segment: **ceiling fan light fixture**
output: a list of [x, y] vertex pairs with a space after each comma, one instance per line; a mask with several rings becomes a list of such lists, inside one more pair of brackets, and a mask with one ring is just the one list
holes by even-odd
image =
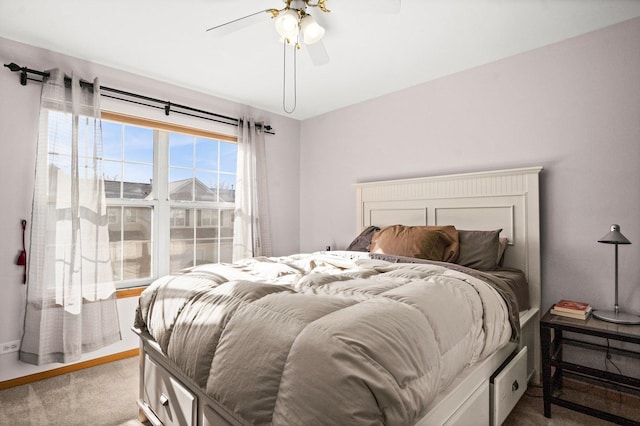
[[291, 41], [295, 40], [298, 34], [299, 30], [299, 16], [297, 12], [291, 9], [287, 9], [276, 18], [275, 25], [276, 29], [280, 36]]
[[325, 33], [325, 29], [316, 22], [312, 16], [307, 14], [302, 19], [300, 23], [300, 27], [303, 33], [304, 39], [305, 44], [312, 44], [317, 42], [323, 37]]

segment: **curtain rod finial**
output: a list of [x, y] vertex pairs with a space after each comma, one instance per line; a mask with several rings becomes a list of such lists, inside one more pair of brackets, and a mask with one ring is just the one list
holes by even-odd
[[27, 73], [28, 69], [25, 67], [21, 67], [13, 62], [9, 64], [4, 64], [5, 67], [9, 68], [12, 72], [16, 72], [21, 71], [20, 80], [21, 85], [23, 85], [23, 86], [27, 84]]
[[4, 66], [8, 68], [12, 71], [15, 72], [19, 71], [23, 68], [18, 65], [12, 62], [13, 63], [8, 64], [4, 64]]

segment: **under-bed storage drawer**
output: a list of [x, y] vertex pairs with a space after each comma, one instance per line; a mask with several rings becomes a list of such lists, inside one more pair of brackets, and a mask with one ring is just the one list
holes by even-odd
[[467, 426], [486, 425], [489, 420], [489, 386], [487, 381], [485, 380], [462, 405], [444, 424], [444, 426]]
[[158, 419], [165, 425], [196, 425], [197, 400], [195, 396], [184, 386], [158, 365], [149, 355], [145, 355], [144, 370], [144, 398], [147, 403]]
[[523, 394], [527, 388], [528, 375], [527, 372], [527, 347], [525, 346], [501, 370], [500, 372], [491, 379], [491, 390], [490, 394], [491, 400], [491, 425], [501, 425]]

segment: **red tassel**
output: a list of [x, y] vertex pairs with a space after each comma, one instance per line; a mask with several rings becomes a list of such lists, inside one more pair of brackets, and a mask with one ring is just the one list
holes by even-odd
[[16, 265], [25, 266], [26, 264], [26, 251], [22, 250], [19, 255], [16, 261]]
[[25, 237], [27, 221], [22, 219], [21, 223], [22, 227], [22, 236], [23, 248], [20, 253], [15, 263], [20, 266], [24, 266], [23, 279], [23, 284], [26, 284], [27, 276], [27, 256], [25, 242]]

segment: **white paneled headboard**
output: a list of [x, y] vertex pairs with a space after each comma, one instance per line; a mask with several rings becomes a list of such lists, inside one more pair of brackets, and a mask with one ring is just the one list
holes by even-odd
[[487, 230], [502, 229], [501, 236], [509, 238], [509, 246], [505, 254], [504, 265], [524, 270], [529, 282], [531, 307], [539, 309], [541, 287], [540, 254], [539, 177], [542, 167], [525, 168], [375, 182], [356, 184], [357, 213], [356, 226], [357, 233], [369, 225], [382, 227], [396, 224], [411, 225], [454, 225], [457, 229], [476, 230]]
[[539, 177], [542, 167], [527, 168], [449, 175], [356, 184], [357, 213], [355, 229], [359, 232], [369, 225], [382, 227], [395, 224], [412, 225], [454, 225], [457, 229], [476, 230], [489, 230], [502, 229], [501, 236], [509, 238], [509, 246], [505, 252], [504, 265], [517, 268], [525, 272], [529, 285], [530, 310], [520, 312], [520, 323], [525, 325], [521, 334], [521, 345], [525, 344], [532, 349], [528, 353], [528, 375], [535, 382], [539, 382], [540, 352], [538, 325], [541, 297], [539, 190]]

